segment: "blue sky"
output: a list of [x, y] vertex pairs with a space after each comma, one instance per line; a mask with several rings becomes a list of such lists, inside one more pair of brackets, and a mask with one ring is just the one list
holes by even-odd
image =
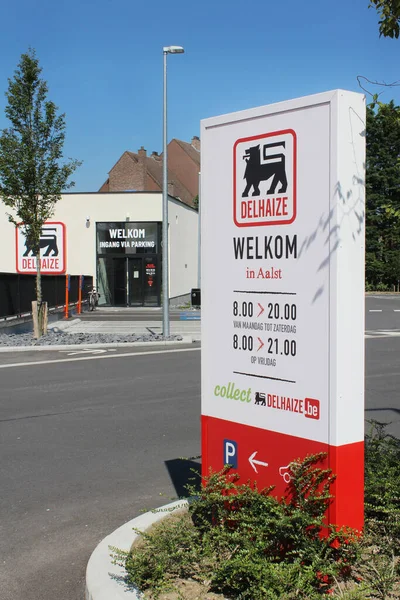
[[[84, 162], [75, 175], [75, 191], [97, 191], [115, 162], [125, 150], [137, 151], [142, 144], [149, 152], [162, 150], [162, 47], [166, 45], [183, 45], [186, 53], [168, 58], [168, 139], [175, 137], [188, 141], [200, 132], [200, 119], [337, 88], [359, 91], [356, 75], [391, 82], [400, 79], [400, 40], [378, 38], [378, 17], [374, 9], [368, 9], [369, 0], [287, 0], [283, 2], [267, 0], [206, 0], [195, 2], [179, 0], [162, 1], [108, 0], [60, 0], [16, 0], [3, 4], [0, 43], [0, 129], [8, 125], [4, 113], [7, 78], [12, 76], [21, 54], [30, 46], [36, 49], [49, 89], [49, 97], [66, 113], [67, 125], [66, 156], [80, 159]], [[385, 102], [392, 98], [400, 105], [400, 87], [386, 90], [382, 97]]]

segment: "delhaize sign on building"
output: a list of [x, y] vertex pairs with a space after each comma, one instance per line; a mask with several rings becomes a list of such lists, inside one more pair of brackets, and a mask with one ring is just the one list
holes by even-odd
[[289, 477], [288, 463], [320, 451], [328, 452], [328, 464], [337, 475], [329, 522], [361, 529], [363, 522], [364, 352], [364, 219], [365, 104], [363, 95], [340, 90], [209, 119], [202, 122], [201, 208], [202, 212], [202, 457], [204, 474], [230, 463], [244, 479], [256, 480], [260, 486], [275, 484], [278, 497], [284, 493]]
[[[65, 273], [66, 267], [66, 248], [65, 227], [64, 223], [56, 222], [46, 222], [42, 229], [40, 239], [40, 266], [42, 274], [50, 274], [55, 275]], [[21, 224], [16, 227], [16, 268], [18, 273], [25, 274], [36, 274], [37, 268], [34, 252], [24, 234], [23, 225]]]

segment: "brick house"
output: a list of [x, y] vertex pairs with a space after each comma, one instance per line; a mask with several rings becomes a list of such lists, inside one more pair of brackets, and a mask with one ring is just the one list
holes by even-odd
[[[162, 191], [163, 167], [163, 156], [154, 151], [149, 157], [142, 146], [137, 153], [125, 151], [108, 174], [108, 178], [98, 191], [100, 192], [137, 191]], [[174, 138], [168, 145], [168, 191], [169, 195], [179, 199], [189, 206], [193, 206], [194, 199], [198, 194], [198, 182], [200, 167], [200, 139], [195, 135], [189, 143]]]

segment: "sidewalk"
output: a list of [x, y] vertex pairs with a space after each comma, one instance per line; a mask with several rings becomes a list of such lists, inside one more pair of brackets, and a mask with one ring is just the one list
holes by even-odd
[[[133, 334], [140, 335], [162, 335], [163, 323], [162, 308], [136, 308], [100, 307], [92, 312], [86, 312], [81, 315], [75, 315], [67, 321], [61, 319], [51, 324], [49, 328], [54, 329], [58, 327], [67, 333], [90, 334], [101, 334], [129, 335]], [[201, 314], [199, 310], [171, 308], [169, 312], [170, 335], [180, 335], [185, 338], [192, 337], [194, 341], [199, 341], [201, 337]]]
[[[112, 308], [100, 308], [92, 312], [85, 312], [79, 316], [73, 313], [69, 319], [63, 318], [63, 313], [54, 316], [48, 325], [48, 331], [53, 334], [58, 331], [71, 335], [71, 344], [81, 344], [93, 346], [114, 344], [121, 342], [135, 345], [145, 341], [160, 344], [160, 341], [148, 340], [152, 336], [162, 336], [163, 332], [162, 308], [145, 309], [141, 308]], [[201, 341], [201, 331], [200, 310], [184, 310], [170, 309], [170, 316], [169, 320], [170, 336], [180, 336], [185, 343], [197, 342]], [[26, 321], [22, 324], [15, 323], [15, 327], [0, 328], [0, 333], [20, 333], [32, 331], [32, 325]], [[128, 342], [117, 338], [131, 335], [143, 336], [143, 340]], [[109, 336], [115, 336], [116, 340], [87, 339], [92, 335], [98, 337], [103, 334]], [[48, 346], [44, 339], [41, 348], [53, 348], [57, 342], [53, 339]], [[19, 346], [3, 347], [13, 349]], [[32, 350], [39, 346], [30, 346]], [[82, 336], [84, 340], [76, 339]]]

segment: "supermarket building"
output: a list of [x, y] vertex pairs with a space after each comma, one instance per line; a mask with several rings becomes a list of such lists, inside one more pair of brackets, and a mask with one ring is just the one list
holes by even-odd
[[[162, 293], [162, 193], [158, 191], [134, 192], [130, 191], [112, 192], [103, 192], [89, 193], [65, 193], [56, 204], [53, 217], [44, 225], [41, 238], [41, 257], [44, 279], [83, 275], [96, 285], [101, 295], [100, 306], [160, 306]], [[169, 292], [171, 304], [184, 302], [190, 298], [191, 289], [196, 288], [198, 280], [198, 211], [174, 196], [168, 196], [169, 245]], [[13, 285], [6, 283], [21, 278], [34, 278], [35, 260], [21, 229], [9, 222], [6, 207], [0, 203], [0, 304], [5, 302], [13, 293]]]

